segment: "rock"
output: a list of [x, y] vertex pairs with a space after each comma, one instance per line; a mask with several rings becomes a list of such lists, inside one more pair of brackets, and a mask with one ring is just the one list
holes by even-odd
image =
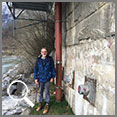
[[19, 101], [18, 106], [25, 107], [25, 108], [30, 106], [23, 100], [21, 101]]
[[2, 98], [2, 115], [12, 115], [17, 114], [17, 115], [23, 112], [24, 108], [26, 109], [26, 108], [30, 106], [27, 104], [26, 103], [23, 99], [23, 101], [16, 101], [12, 100], [9, 96], [5, 96], [3, 97]]
[[21, 107], [16, 109], [16, 113], [14, 114], [18, 114], [22, 113], [22, 111]]
[[[8, 111], [14, 110], [15, 107], [16, 109], [16, 107], [18, 103], [18, 102], [13, 100], [8, 96], [3, 96], [2, 99], [2, 109], [3, 113], [1, 114], [7, 114]], [[14, 111], [13, 112], [14, 114]], [[8, 112], [8, 114], [9, 114], [9, 113]]]
[[16, 110], [12, 110], [12, 112], [10, 109], [9, 111], [4, 114], [7, 115], [12, 115], [16, 113]]
[[11, 110], [4, 114], [7, 115], [18, 115], [22, 113], [22, 109], [20, 107], [19, 109]]
[[[24, 101], [25, 100], [19, 101], [15, 101], [10, 98], [7, 93], [7, 88], [8, 86], [12, 81], [17, 79], [20, 80], [24, 81], [27, 85], [29, 90], [28, 96], [27, 96], [34, 104], [35, 100], [35, 94], [34, 90], [35, 84], [34, 85], [33, 81], [34, 83], [33, 74], [18, 74], [18, 69], [19, 69], [18, 67], [20, 66], [15, 66], [14, 68], [9, 70], [4, 76], [3, 74], [2, 83], [2, 91], [3, 89], [2, 93], [3, 97], [2, 98], [2, 115], [20, 115], [18, 114], [25, 115], [29, 115], [30, 111], [29, 107], [31, 106]], [[15, 84], [14, 86], [13, 84], [10, 91], [12, 93], [16, 88]], [[15, 95], [13, 95], [15, 98], [19, 98], [17, 96], [15, 97]], [[24, 77], [26, 76], [29, 78]]]
[[16, 91], [16, 85], [11, 85], [10, 90], [10, 94], [12, 94], [15, 89]]
[[11, 78], [9, 77], [4, 77], [6, 78], [2, 79], [2, 91], [6, 91], [6, 90], [8, 86], [11, 81]]
[[15, 76], [15, 79], [20, 79], [18, 80], [22, 79], [23, 75], [24, 74], [19, 74]]
[[2, 89], [3, 91], [6, 90], [6, 89], [11, 81], [15, 79], [16, 71], [17, 73], [18, 63], [17, 66], [16, 64], [14, 68], [9, 70], [6, 74], [3, 75], [2, 82]]
[[2, 96], [8, 96], [8, 95], [7, 91], [2, 91]]
[[18, 71], [19, 65], [18, 63], [17, 65], [15, 65], [13, 69], [11, 69], [6, 73], [9, 74], [10, 77], [14, 78], [16, 75]]
[[27, 108], [19, 115], [29, 115], [30, 114], [30, 110], [31, 109]]

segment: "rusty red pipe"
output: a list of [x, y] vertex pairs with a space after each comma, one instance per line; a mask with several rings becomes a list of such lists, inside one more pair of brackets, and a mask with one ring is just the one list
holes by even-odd
[[62, 9], [62, 3], [61, 2], [57, 2], [56, 5], [56, 101], [59, 102], [60, 102], [62, 97], [62, 92], [61, 87], [62, 85], [61, 86], [62, 76], [62, 22], [61, 24], [62, 16], [62, 11], [61, 13]]

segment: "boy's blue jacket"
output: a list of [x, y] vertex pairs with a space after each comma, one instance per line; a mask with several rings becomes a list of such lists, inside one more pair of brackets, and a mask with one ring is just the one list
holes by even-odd
[[50, 81], [51, 78], [55, 78], [56, 74], [56, 70], [54, 66], [54, 62], [52, 58], [53, 57], [51, 57], [47, 55], [45, 59], [42, 59], [41, 56], [37, 58], [36, 63], [34, 69], [34, 79], [38, 79], [39, 82], [46, 82]]

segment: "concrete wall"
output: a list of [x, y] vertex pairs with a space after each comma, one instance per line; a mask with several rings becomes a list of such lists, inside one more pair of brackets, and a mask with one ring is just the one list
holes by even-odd
[[[68, 102], [76, 115], [111, 115], [115, 114], [115, 13], [115, 4], [110, 2], [87, 2], [75, 3], [71, 2], [73, 3], [62, 3], [62, 21], [63, 19], [62, 26], [62, 65], [64, 68], [64, 78], [63, 85], [65, 93], [65, 96]], [[87, 101], [83, 99], [83, 96], [78, 93], [78, 87], [80, 84], [84, 84], [85, 76], [87, 76], [93, 79], [97, 79], [96, 90], [95, 107], [94, 107]], [[73, 89], [68, 85], [72, 83], [73, 74], [73, 70], [75, 70], [75, 78], [74, 89]]]

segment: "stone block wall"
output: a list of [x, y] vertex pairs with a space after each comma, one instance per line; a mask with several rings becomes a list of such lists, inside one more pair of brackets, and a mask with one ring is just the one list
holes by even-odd
[[[111, 2], [76, 2], [75, 3], [71, 2], [72, 3], [62, 3], [62, 21], [63, 19], [62, 26], [62, 65], [64, 68], [64, 77], [63, 86], [65, 94], [65, 96], [72, 109], [76, 115], [111, 115], [115, 114], [115, 4]], [[84, 84], [85, 76], [92, 78], [97, 80], [96, 89], [95, 107], [93, 106], [87, 101], [83, 99], [83, 96], [78, 93], [78, 87], [80, 84]], [[75, 74], [74, 89], [69, 86], [69, 84], [71, 84], [73, 77], [73, 71], [75, 71]]]

